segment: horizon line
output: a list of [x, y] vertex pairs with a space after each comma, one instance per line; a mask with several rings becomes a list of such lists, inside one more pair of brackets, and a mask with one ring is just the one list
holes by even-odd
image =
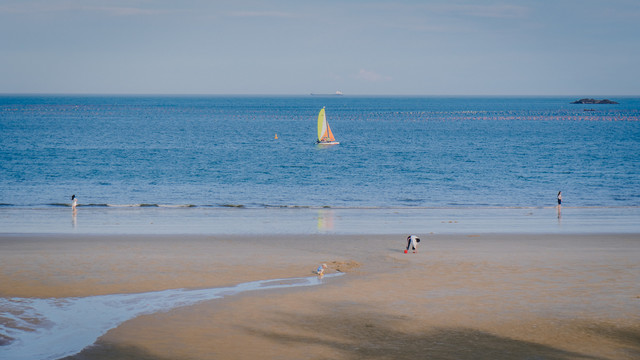
[[612, 94], [608, 95], [600, 94], [593, 94], [589, 95], [579, 94], [369, 94], [365, 93], [343, 94], [337, 95], [333, 93], [228, 93], [140, 93], [80, 92], [0, 92], [0, 96], [132, 96], [162, 96], [189, 97], [202, 96], [200, 97], [215, 96], [245, 96], [249, 97], [254, 96], [259, 96], [266, 97], [273, 96], [304, 97], [311, 96], [334, 97], [338, 98], [345, 97], [578, 97], [582, 98], [599, 97], [640, 97], [640, 94]]

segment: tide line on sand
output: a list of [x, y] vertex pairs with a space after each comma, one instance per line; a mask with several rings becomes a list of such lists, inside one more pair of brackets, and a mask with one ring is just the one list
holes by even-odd
[[122, 323], [141, 315], [170, 310], [175, 308], [192, 305], [199, 302], [221, 298], [247, 291], [321, 285], [324, 279], [342, 275], [342, 272], [321, 277], [309, 277], [263, 280], [244, 283], [229, 287], [190, 290], [184, 289], [175, 289], [153, 292], [133, 294], [115, 294], [76, 298], [51, 298], [47, 299], [27, 298], [0, 298], [0, 346], [0, 358], [8, 360], [36, 359], [56, 359], [75, 354], [93, 343], [109, 330], [118, 326]]

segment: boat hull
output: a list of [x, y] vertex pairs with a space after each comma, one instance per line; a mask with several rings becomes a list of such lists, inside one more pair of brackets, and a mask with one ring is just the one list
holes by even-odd
[[318, 141], [317, 141], [316, 144], [319, 145], [337, 145], [341, 143], [337, 141], [322, 142]]

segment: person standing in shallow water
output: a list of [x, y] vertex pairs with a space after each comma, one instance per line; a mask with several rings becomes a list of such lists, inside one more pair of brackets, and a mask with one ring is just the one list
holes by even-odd
[[557, 203], [558, 201], [557, 210], [557, 215], [559, 222], [561, 218], [561, 210], [562, 196], [561, 191], [559, 191], [557, 197]]
[[75, 195], [75, 194], [71, 196], [72, 204], [72, 211], [75, 212], [76, 210], [77, 203], [77, 199]]

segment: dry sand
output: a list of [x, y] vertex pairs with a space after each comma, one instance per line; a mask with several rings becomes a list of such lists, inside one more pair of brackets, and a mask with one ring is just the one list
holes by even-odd
[[149, 291], [178, 288], [210, 288], [263, 279], [309, 276], [320, 263], [328, 263], [330, 272], [341, 271], [347, 275], [326, 280], [321, 286], [252, 292], [135, 318], [106, 333], [96, 344], [69, 359], [640, 359], [640, 235], [531, 235], [423, 235], [418, 254], [403, 254], [406, 234], [367, 236], [318, 235], [288, 236], [62, 236], [0, 236], [0, 297], [62, 297]]

